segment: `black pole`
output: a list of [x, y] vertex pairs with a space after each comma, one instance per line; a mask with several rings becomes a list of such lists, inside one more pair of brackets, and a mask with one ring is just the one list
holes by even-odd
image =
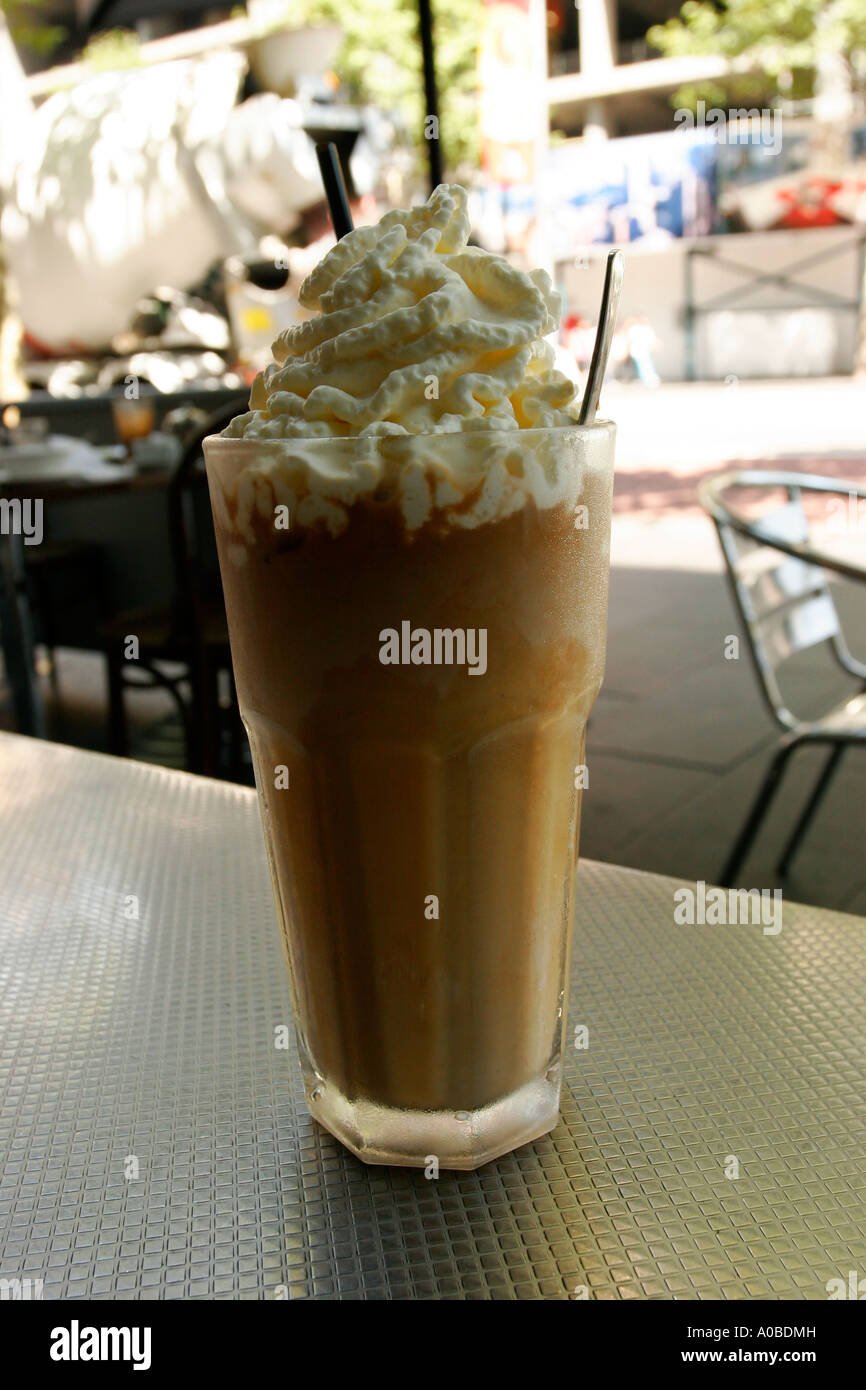
[[336, 239], [341, 239], [353, 229], [353, 225], [338, 153], [335, 143], [330, 142], [325, 145], [316, 144], [316, 153]]
[[428, 149], [430, 186], [431, 192], [443, 181], [441, 146], [439, 135], [439, 122], [438, 99], [434, 58], [433, 27], [430, 0], [418, 0], [419, 14], [419, 28], [422, 50], [425, 100], [424, 133]]

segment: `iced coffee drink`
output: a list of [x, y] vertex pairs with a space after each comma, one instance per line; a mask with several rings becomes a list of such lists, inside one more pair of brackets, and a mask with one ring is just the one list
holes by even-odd
[[328, 254], [301, 291], [312, 316], [277, 339], [274, 362], [254, 384], [250, 411], [205, 446], [240, 705], [251, 743], [311, 1113], [355, 1153], [369, 1162], [472, 1168], [551, 1130], [557, 1121], [586, 722], [603, 675], [614, 427], [575, 425], [572, 384], [554, 371], [545, 337], [555, 326], [558, 305], [548, 280], [466, 246], [468, 226], [463, 190], [442, 186], [421, 209], [387, 214], [378, 227], [354, 230]]

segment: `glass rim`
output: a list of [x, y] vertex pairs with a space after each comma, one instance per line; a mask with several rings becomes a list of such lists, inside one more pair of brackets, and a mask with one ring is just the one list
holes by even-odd
[[375, 448], [381, 445], [405, 447], [412, 441], [440, 444], [446, 440], [478, 443], [484, 440], [501, 444], [519, 440], [530, 442], [533, 437], [567, 436], [572, 437], [589, 437], [616, 432], [616, 423], [610, 419], [598, 417], [590, 424], [553, 425], [514, 429], [483, 429], [371, 435], [231, 437], [220, 433], [206, 436], [202, 442], [209, 450], [250, 449], [262, 450], [268, 448], [279, 450], [309, 449], [346, 450], [359, 445]]

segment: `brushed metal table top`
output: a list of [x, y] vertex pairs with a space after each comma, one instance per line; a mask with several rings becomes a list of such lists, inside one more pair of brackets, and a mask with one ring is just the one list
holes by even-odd
[[364, 1167], [317, 1127], [306, 1111], [294, 1048], [274, 1045], [289, 1005], [254, 794], [245, 789], [11, 736], [0, 736], [0, 1276], [42, 1279], [45, 1299], [366, 1298], [824, 1299], [828, 1279], [866, 1275], [866, 1026], [866, 920], [788, 903], [777, 937], [754, 926], [677, 926], [672, 918], [675, 881], [591, 862], [581, 865], [570, 1022], [589, 1029], [589, 1048], [567, 1052], [561, 1124], [551, 1136], [475, 1172], [427, 1179], [422, 1171]]

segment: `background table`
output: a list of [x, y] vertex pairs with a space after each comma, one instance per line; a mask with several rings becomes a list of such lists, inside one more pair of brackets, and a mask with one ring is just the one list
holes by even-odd
[[[116, 609], [169, 600], [174, 590], [168, 532], [166, 502], [171, 470], [130, 471], [106, 465], [83, 476], [0, 476], [0, 497], [43, 501], [43, 524], [49, 540], [97, 541], [105, 552], [107, 585]], [[34, 665], [33, 626], [25, 573], [25, 548], [22, 536], [0, 533], [0, 643], [11, 689], [16, 726], [22, 733], [45, 736], [45, 717]], [[101, 646], [98, 632], [93, 631], [93, 648]]]
[[[825, 1297], [828, 1279], [866, 1273], [865, 921], [787, 904], [780, 936], [764, 936], [759, 927], [675, 926], [672, 881], [595, 863], [582, 864], [570, 1021], [589, 1027], [589, 1050], [568, 1050], [561, 1123], [551, 1136], [474, 1172], [426, 1179], [422, 1171], [364, 1167], [307, 1116], [295, 1053], [274, 1048], [275, 1029], [289, 1021], [289, 1006], [254, 795], [245, 789], [3, 735], [0, 739], [0, 1277], [43, 1278], [45, 1298], [569, 1298], [582, 1286], [596, 1299]], [[724, 1176], [729, 1154], [739, 1159], [739, 1179]]]

